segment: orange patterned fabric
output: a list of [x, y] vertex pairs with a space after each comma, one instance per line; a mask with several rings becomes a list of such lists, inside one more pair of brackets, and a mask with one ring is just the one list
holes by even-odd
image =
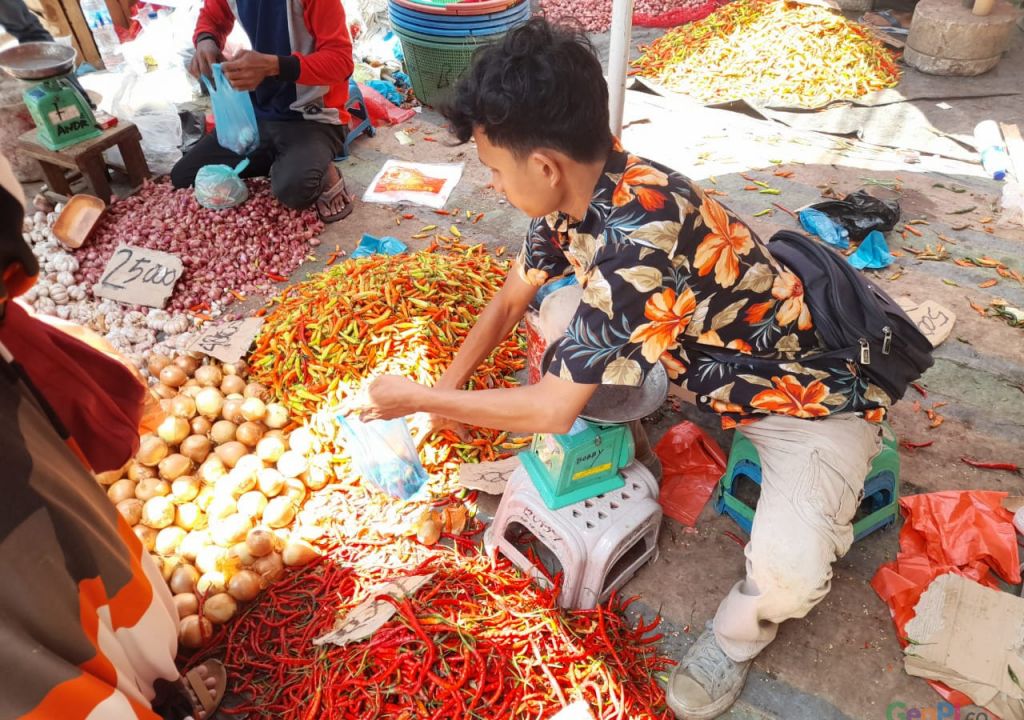
[[[841, 412], [855, 412], [874, 422], [882, 419], [891, 400], [857, 373], [856, 366], [839, 357], [820, 357], [823, 351], [800, 278], [772, 257], [767, 247], [745, 223], [687, 178], [654, 162], [630, 154], [615, 143], [584, 218], [578, 220], [559, 214], [535, 220], [517, 261], [518, 272], [536, 287], [574, 272], [583, 290], [582, 302], [554, 356], [549, 371], [577, 383], [639, 384], [654, 364], [661, 361], [671, 379], [695, 393], [702, 408], [721, 414], [724, 427], [734, 427], [773, 413], [815, 419]], [[758, 365], [759, 358], [775, 361]]]

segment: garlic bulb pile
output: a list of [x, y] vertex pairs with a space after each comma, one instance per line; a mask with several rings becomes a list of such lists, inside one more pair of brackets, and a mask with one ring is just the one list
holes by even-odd
[[64, 206], [58, 204], [52, 213], [39, 212], [26, 217], [23, 235], [39, 261], [40, 271], [38, 280], [21, 298], [40, 314], [51, 315], [87, 327], [103, 336], [145, 374], [146, 370], [146, 355], [153, 353], [172, 355], [184, 352], [194, 337], [194, 320], [188, 316], [157, 309], [134, 309], [113, 301], [95, 297], [85, 284], [75, 283], [75, 273], [80, 267], [75, 256], [67, 251], [52, 234], [52, 226]]
[[[121, 469], [96, 476], [112, 501], [159, 566], [172, 591], [180, 617], [179, 638], [185, 647], [196, 647], [209, 637], [213, 626], [229, 621], [240, 604], [251, 600], [287, 566], [306, 565], [319, 554], [312, 544], [325, 531], [302, 511], [310, 492], [326, 487], [335, 477], [328, 457], [309, 457], [309, 433], [300, 429], [287, 436], [283, 429], [291, 422], [285, 406], [264, 402], [268, 391], [257, 383], [246, 383], [243, 364], [202, 364], [190, 356], [148, 356], [146, 369], [159, 381], [153, 386], [167, 415], [154, 434], [142, 436], [138, 453]], [[199, 596], [204, 596], [202, 616], [198, 615]]]

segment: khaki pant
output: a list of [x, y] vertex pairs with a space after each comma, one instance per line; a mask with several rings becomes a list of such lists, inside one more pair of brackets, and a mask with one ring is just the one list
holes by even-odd
[[773, 415], [741, 429], [758, 451], [762, 470], [762, 486], [750, 539], [746, 547], [746, 578], [735, 585], [719, 607], [713, 623], [717, 641], [729, 657], [738, 662], [753, 658], [774, 639], [781, 621], [803, 617], [829, 592], [832, 575], [831, 564], [849, 550], [853, 540], [852, 520], [862, 499], [864, 482], [871, 463], [881, 447], [882, 428], [853, 415], [846, 414], [815, 421]]

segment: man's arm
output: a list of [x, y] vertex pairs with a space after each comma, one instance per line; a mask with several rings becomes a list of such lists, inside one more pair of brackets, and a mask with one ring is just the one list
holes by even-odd
[[235, 18], [226, 0], [205, 0], [203, 6], [200, 11], [193, 37], [193, 44], [197, 45], [203, 38], [208, 38], [214, 41], [218, 48], [222, 50], [235, 22]]
[[352, 75], [354, 64], [351, 41], [343, 8], [340, 0], [305, 0], [303, 13], [306, 26], [315, 39], [315, 50], [305, 56], [297, 53], [279, 59], [280, 66], [279, 77], [283, 80], [306, 85], [336, 85], [345, 81]]
[[468, 425], [484, 427], [518, 433], [564, 433], [568, 431], [598, 386], [573, 383], [548, 373], [537, 384], [514, 388], [471, 391], [422, 388], [422, 396], [418, 401], [421, 411], [443, 416]]
[[537, 384], [522, 387], [472, 391], [425, 387], [403, 377], [390, 375], [377, 378], [365, 391], [342, 406], [342, 413], [356, 415], [365, 421], [403, 417], [419, 412], [429, 413], [469, 425], [522, 433], [567, 432], [598, 386], [594, 384], [577, 384], [549, 373]]

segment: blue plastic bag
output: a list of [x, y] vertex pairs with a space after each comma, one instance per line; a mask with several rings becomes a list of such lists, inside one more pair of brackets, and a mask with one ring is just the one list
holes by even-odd
[[198, 203], [207, 209], [220, 210], [232, 208], [244, 202], [249, 196], [247, 187], [239, 175], [249, 164], [248, 158], [244, 158], [234, 169], [224, 165], [208, 165], [201, 168], [197, 173], [194, 185], [194, 192]]
[[218, 142], [222, 147], [239, 155], [246, 155], [254, 150], [259, 144], [259, 132], [251, 99], [249, 93], [234, 90], [224, 75], [220, 63], [211, 65], [216, 88], [212, 87], [205, 75], [200, 77], [209, 92], [215, 120], [215, 128]]
[[389, 236], [385, 236], [378, 238], [369, 234], [364, 234], [358, 246], [352, 253], [350, 257], [353, 259], [369, 257], [376, 254], [393, 256], [408, 251], [407, 245], [396, 238]]
[[887, 267], [895, 261], [890, 252], [884, 236], [879, 231], [875, 230], [869, 233], [861, 243], [855, 253], [848, 257], [849, 263], [857, 269], [881, 269]]
[[361, 476], [392, 496], [408, 500], [425, 488], [428, 476], [419, 458], [417, 450], [405, 419], [379, 420], [364, 423], [356, 417], [346, 417], [339, 414], [337, 418], [346, 448]]
[[847, 229], [833, 220], [830, 216], [818, 210], [808, 208], [799, 211], [799, 220], [804, 229], [820, 238], [828, 244], [841, 249], [847, 249], [849, 245], [849, 233]]

